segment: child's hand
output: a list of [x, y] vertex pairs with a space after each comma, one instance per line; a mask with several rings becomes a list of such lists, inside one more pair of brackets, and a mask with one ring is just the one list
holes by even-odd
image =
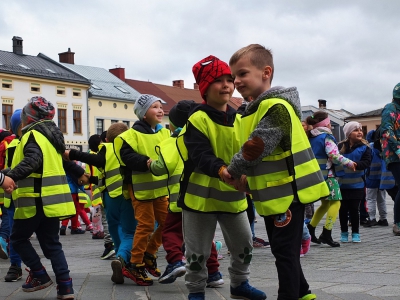
[[247, 179], [246, 175], [242, 175], [240, 179], [236, 179], [234, 182], [234, 188], [241, 192], [246, 192], [247, 190]]
[[2, 185], [2, 187], [6, 193], [11, 194], [13, 190], [17, 187], [13, 179], [7, 176], [5, 176], [4, 181]]
[[224, 167], [224, 168], [220, 170], [219, 174], [222, 181], [226, 183], [234, 186], [235, 182], [235, 180], [229, 173], [226, 167]]
[[63, 159], [67, 161], [70, 161], [69, 156], [70, 150], [65, 150], [65, 151], [62, 155]]
[[78, 180], [79, 185], [86, 185], [90, 183], [90, 174], [86, 173], [84, 173]]
[[152, 159], [151, 158], [147, 160], [147, 166], [150, 171], [151, 162], [152, 164]]
[[355, 172], [356, 170], [357, 163], [353, 162], [352, 167], [351, 165], [350, 169]]

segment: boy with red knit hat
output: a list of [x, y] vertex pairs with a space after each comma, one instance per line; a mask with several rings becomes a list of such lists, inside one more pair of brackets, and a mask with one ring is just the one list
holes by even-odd
[[244, 299], [261, 300], [266, 299], [266, 294], [249, 285], [248, 281], [250, 272], [249, 267], [252, 256], [252, 236], [246, 212], [247, 204], [245, 193], [236, 190], [221, 180], [220, 173], [226, 168], [234, 153], [240, 149], [239, 141], [235, 135], [233, 126], [236, 116], [236, 111], [227, 104], [231, 97], [234, 90], [233, 80], [229, 66], [214, 56], [209, 56], [196, 63], [193, 67], [193, 72], [204, 103], [196, 107], [188, 120], [185, 132], [178, 137], [177, 143], [180, 154], [184, 162], [184, 170], [181, 183], [178, 205], [183, 208], [183, 228], [187, 262], [185, 279], [186, 285], [189, 290], [189, 300], [200, 300], [205, 299], [205, 290], [208, 278], [206, 262], [209, 257], [217, 222], [219, 223], [226, 243], [231, 253], [231, 263], [229, 269], [231, 282], [230, 290], [232, 299]]

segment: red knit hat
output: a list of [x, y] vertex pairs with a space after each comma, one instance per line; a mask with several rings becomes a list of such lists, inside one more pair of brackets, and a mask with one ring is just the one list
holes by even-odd
[[192, 69], [196, 82], [199, 86], [200, 93], [203, 99], [206, 100], [205, 94], [209, 86], [218, 78], [224, 75], [231, 75], [231, 71], [229, 65], [223, 61], [212, 55], [211, 55], [201, 60], [194, 65]]

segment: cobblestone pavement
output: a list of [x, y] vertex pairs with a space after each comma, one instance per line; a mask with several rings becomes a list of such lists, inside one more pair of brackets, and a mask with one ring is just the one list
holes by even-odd
[[[360, 228], [362, 242], [358, 244], [352, 243], [342, 244], [340, 248], [334, 248], [324, 245], [312, 245], [309, 253], [301, 260], [304, 272], [312, 290], [322, 300], [337, 300], [341, 299], [350, 300], [372, 300], [382, 299], [389, 300], [400, 299], [399, 275], [400, 271], [400, 253], [399, 249], [400, 237], [393, 236], [391, 224], [389, 227]], [[111, 273], [110, 260], [99, 260], [104, 248], [102, 240], [92, 240], [90, 234], [76, 235], [71, 236], [68, 229], [67, 234], [61, 238], [73, 280], [76, 299], [116, 299], [162, 300], [177, 299], [187, 299], [187, 290], [185, 286], [183, 277], [177, 279], [175, 283], [168, 285], [162, 285], [155, 281], [154, 285], [149, 287], [140, 287], [127, 278], [124, 285], [116, 285], [111, 282]], [[253, 252], [253, 259], [251, 269], [251, 284], [261, 289], [267, 293], [269, 299], [276, 299], [278, 286], [277, 275], [273, 257], [269, 249], [255, 248]], [[56, 299], [56, 289], [55, 285], [44, 290], [31, 293], [26, 293], [21, 290], [22, 280], [7, 284], [3, 279], [9, 267], [9, 261], [0, 259], [0, 299]], [[229, 257], [224, 245], [221, 252], [225, 257], [220, 261], [221, 265], [220, 269], [224, 276], [225, 283], [222, 287], [207, 289], [206, 299], [229, 299], [229, 280], [228, 271]], [[256, 236], [266, 238], [263, 219], [259, 216], [255, 225]], [[166, 269], [165, 252], [161, 247], [159, 254], [158, 264], [162, 272]], [[392, 224], [393, 216], [393, 202], [388, 196], [388, 221]], [[334, 240], [339, 240], [340, 231], [337, 220], [333, 233]], [[43, 262], [52, 278], [54, 278], [49, 261], [43, 257]], [[216, 240], [221, 240], [224, 244], [221, 232], [218, 227], [216, 234]], [[317, 235], [322, 231], [323, 220], [317, 228]], [[33, 236], [32, 243], [39, 249], [37, 240]], [[28, 274], [24, 270], [23, 281]]]

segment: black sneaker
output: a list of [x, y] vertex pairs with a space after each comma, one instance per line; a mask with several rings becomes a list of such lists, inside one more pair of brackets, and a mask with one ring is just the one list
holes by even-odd
[[368, 219], [365, 224], [364, 222], [362, 225], [364, 227], [371, 227], [377, 225], [377, 223], [376, 219], [371, 219], [373, 220]]
[[15, 265], [11, 265], [4, 279], [5, 279], [5, 282], [15, 282], [22, 278], [22, 269], [19, 267]]
[[101, 254], [101, 259], [104, 260], [108, 259], [114, 256], [115, 255], [115, 251], [113, 243], [108, 243], [104, 245], [105, 247], [105, 249], [102, 255]]
[[66, 235], [66, 226], [61, 226], [60, 229], [59, 235]]
[[376, 225], [381, 226], [389, 226], [388, 222], [385, 218], [384, 220], [379, 220]]
[[75, 229], [71, 229], [71, 234], [84, 234], [85, 232], [85, 230], [80, 229], [82, 228], [79, 228]]

